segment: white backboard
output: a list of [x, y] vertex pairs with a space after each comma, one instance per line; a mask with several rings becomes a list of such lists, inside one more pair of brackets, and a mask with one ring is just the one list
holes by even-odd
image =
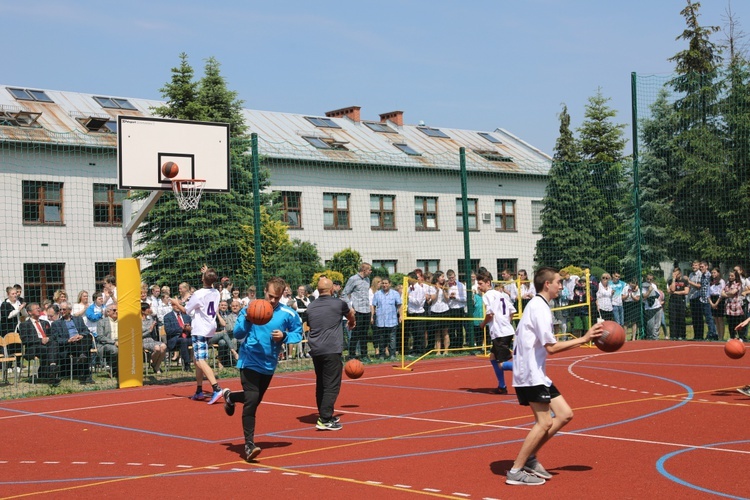
[[211, 192], [228, 192], [230, 187], [229, 124], [175, 120], [159, 118], [122, 116], [118, 116], [118, 188], [126, 190], [130, 189], [149, 190], [172, 190], [171, 180], [162, 175], [161, 166], [170, 160], [179, 166], [179, 172], [174, 179], [205, 179], [206, 183], [204, 191]]

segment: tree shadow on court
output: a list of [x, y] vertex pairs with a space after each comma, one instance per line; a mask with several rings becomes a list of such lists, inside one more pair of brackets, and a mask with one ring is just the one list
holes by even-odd
[[359, 408], [359, 405], [351, 404], [349, 405], [340, 405], [341, 408]]

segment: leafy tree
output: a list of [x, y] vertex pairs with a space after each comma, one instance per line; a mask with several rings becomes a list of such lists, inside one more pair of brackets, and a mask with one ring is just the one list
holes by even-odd
[[297, 239], [293, 239], [283, 251], [271, 257], [269, 268], [265, 270], [269, 275], [273, 274], [282, 277], [292, 287], [302, 284], [314, 283], [313, 277], [323, 269], [317, 248], [313, 243]]
[[360, 253], [350, 248], [347, 248], [334, 254], [328, 265], [329, 269], [340, 272], [346, 279], [355, 274], [359, 271], [359, 267], [362, 262], [362, 258]]

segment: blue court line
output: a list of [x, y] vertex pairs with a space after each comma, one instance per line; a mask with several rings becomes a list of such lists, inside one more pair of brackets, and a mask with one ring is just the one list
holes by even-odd
[[[699, 491], [727, 498], [743, 500], [750, 498], [750, 497], [741, 497], [728, 494], [718, 491], [709, 489], [693, 484], [681, 479], [666, 471], [664, 465], [666, 461], [673, 457], [683, 453], [699, 450], [699, 448], [686, 448], [669, 453], [661, 457], [656, 463], [658, 471], [667, 478], [683, 486]], [[738, 441], [733, 441], [713, 443], [705, 445], [703, 446], [720, 446], [730, 444], [748, 443], [750, 440], [740, 440]], [[738, 473], [743, 474], [746, 472], [741, 470]], [[731, 474], [726, 476], [727, 478], [731, 478]]]
[[123, 431], [127, 431], [162, 437], [166, 437], [210, 444], [215, 444], [215, 441], [154, 431], [129, 427], [125, 427], [117, 425], [78, 419], [29, 411], [3, 408], [5, 410], [14, 413], [69, 422], [86, 425], [113, 429]]

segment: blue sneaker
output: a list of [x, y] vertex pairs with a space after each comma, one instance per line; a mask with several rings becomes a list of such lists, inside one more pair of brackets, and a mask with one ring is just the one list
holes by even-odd
[[201, 390], [200, 392], [196, 392], [194, 395], [189, 398], [190, 399], [194, 401], [203, 401], [205, 398], [205, 396], [203, 392]]
[[218, 391], [213, 392], [211, 397], [207, 404], [211, 405], [215, 403], [216, 401], [222, 397], [222, 391], [220, 390]]

